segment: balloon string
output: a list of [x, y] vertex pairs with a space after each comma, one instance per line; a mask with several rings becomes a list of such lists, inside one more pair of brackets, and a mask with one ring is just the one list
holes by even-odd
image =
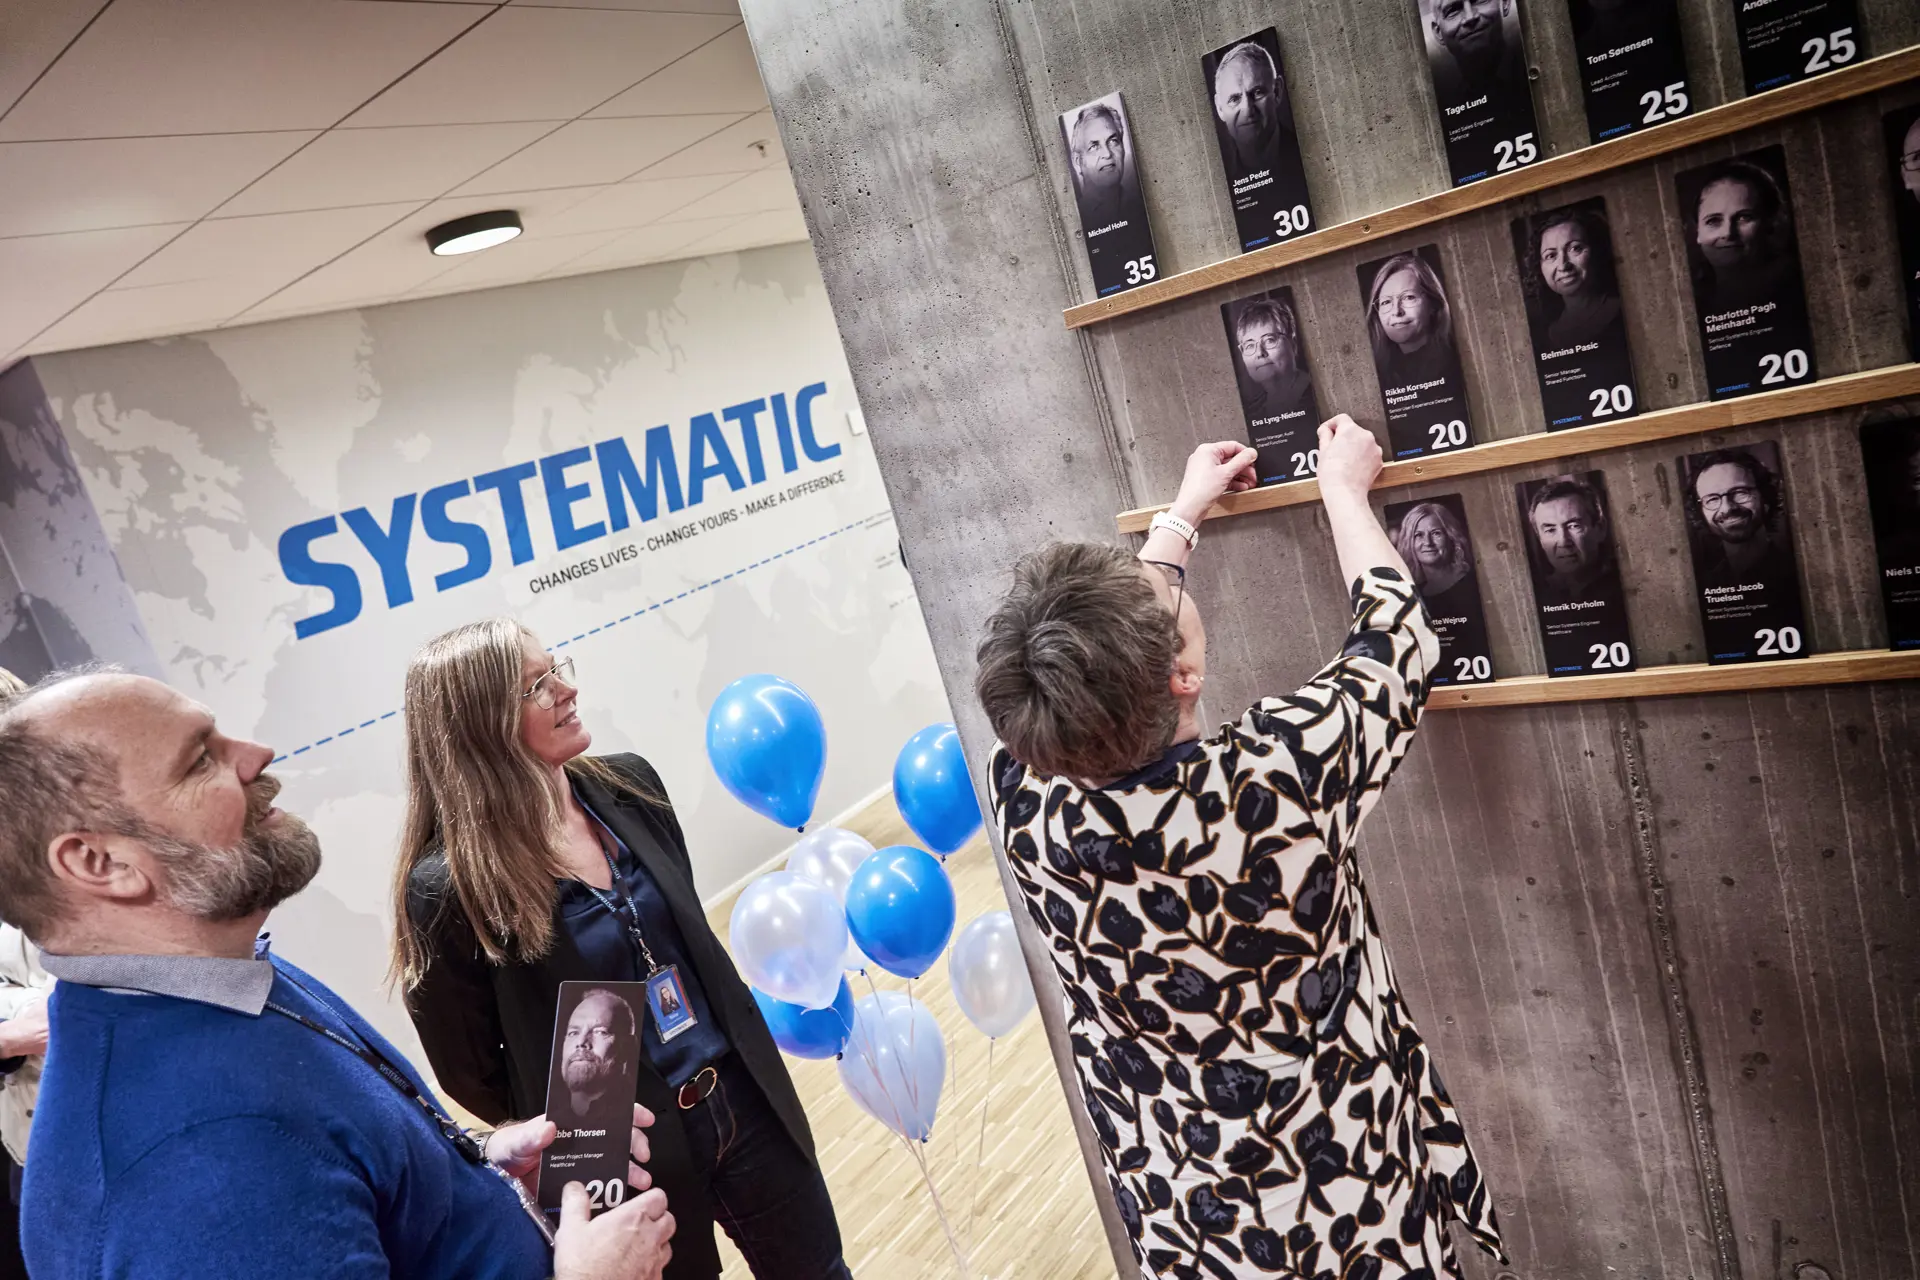
[[976, 1165], [972, 1183], [966, 1231], [969, 1248], [973, 1246], [979, 1186], [983, 1167], [984, 1148], [992, 1083], [995, 1038], [990, 1037], [985, 1080], [981, 1105], [981, 1116], [976, 1156]]
[[971, 1273], [967, 1251], [963, 1249], [953, 1229], [925, 1159], [918, 1145], [907, 1139], [903, 1133], [898, 1135], [918, 1166], [957, 1266], [959, 1276], [964, 1280], [970, 1280]]

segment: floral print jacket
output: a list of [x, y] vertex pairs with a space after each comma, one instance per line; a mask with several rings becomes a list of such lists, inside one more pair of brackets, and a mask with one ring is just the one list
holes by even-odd
[[1494, 1208], [1454, 1106], [1399, 994], [1355, 856], [1355, 833], [1412, 740], [1439, 645], [1414, 590], [1396, 571], [1376, 568], [1353, 584], [1353, 624], [1342, 654], [1295, 694], [1264, 700], [1208, 739], [1180, 744], [1135, 776], [1096, 790], [1033, 774], [999, 746], [991, 762], [994, 806], [1011, 868], [1064, 983], [1076, 1068], [1118, 1206], [1147, 1274], [1166, 1280], [1279, 1276], [1316, 1280], [1459, 1276], [1445, 1224], [1450, 1217], [1504, 1262]]

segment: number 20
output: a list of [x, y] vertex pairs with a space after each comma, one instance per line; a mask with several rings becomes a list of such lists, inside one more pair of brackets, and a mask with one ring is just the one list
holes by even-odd
[[1317, 475], [1318, 455], [1318, 448], [1302, 452], [1295, 452], [1290, 456], [1295, 467], [1291, 475], [1296, 477]]
[[1587, 393], [1592, 401], [1591, 417], [1598, 418], [1629, 412], [1633, 407], [1633, 389], [1624, 383], [1608, 389], [1596, 389]]
[[1760, 628], [1754, 638], [1759, 642], [1755, 656], [1767, 656], [1799, 653], [1802, 642], [1800, 634], [1796, 628], [1789, 626], [1778, 628]]
[[1463, 420], [1456, 419], [1443, 423], [1432, 424], [1427, 428], [1432, 438], [1432, 449], [1437, 450], [1459, 447], [1466, 444], [1467, 437], [1466, 426]]
[[1623, 669], [1631, 664], [1632, 659], [1629, 647], [1625, 642], [1614, 642], [1610, 644], [1594, 644], [1590, 646], [1591, 665], [1593, 670]]
[[1460, 657], [1455, 659], [1457, 680], [1487, 680], [1490, 676], [1490, 662], [1486, 655], [1475, 655], [1471, 657]]
[[1808, 355], [1804, 350], [1795, 348], [1782, 355], [1770, 353], [1761, 355], [1762, 385], [1773, 384], [1805, 377], [1809, 369]]
[[595, 1179], [587, 1182], [586, 1186], [589, 1196], [591, 1208], [612, 1208], [617, 1206], [623, 1201], [626, 1188], [625, 1183], [619, 1179], [601, 1180]]

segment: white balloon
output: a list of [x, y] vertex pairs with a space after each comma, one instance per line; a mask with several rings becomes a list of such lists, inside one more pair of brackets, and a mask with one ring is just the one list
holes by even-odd
[[967, 924], [956, 937], [949, 955], [950, 982], [957, 1003], [969, 1021], [990, 1037], [996, 1038], [1012, 1031], [1035, 1005], [1034, 993], [1010, 912], [1003, 910], [982, 915]]
[[856, 1001], [853, 1034], [839, 1061], [838, 1071], [844, 1088], [862, 1110], [891, 1129], [912, 1140], [925, 1141], [930, 1135], [946, 1075], [946, 1048], [939, 1025], [925, 1005], [898, 991], [880, 991]]
[[828, 886], [844, 906], [849, 884], [857, 867], [876, 851], [872, 844], [856, 833], [836, 827], [824, 826], [807, 833], [795, 844], [785, 865], [786, 870]]
[[842, 981], [842, 961], [849, 943], [844, 909], [828, 888], [785, 870], [770, 873], [749, 885], [736, 902], [730, 917], [730, 945], [740, 970], [749, 983], [775, 999], [813, 1010], [831, 1005]]
[[879, 967], [864, 952], [856, 941], [849, 936], [848, 947], [842, 961], [843, 970], [854, 973], [864, 973]]

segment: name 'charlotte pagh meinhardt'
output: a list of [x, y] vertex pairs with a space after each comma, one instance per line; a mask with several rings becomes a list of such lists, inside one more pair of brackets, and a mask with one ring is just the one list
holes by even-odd
[[[699, 506], [707, 498], [709, 482], [724, 481], [729, 494], [763, 483], [769, 478], [768, 453], [777, 451], [782, 475], [840, 456], [842, 446], [818, 441], [813, 418], [814, 403], [827, 392], [826, 382], [814, 382], [789, 396], [783, 391], [694, 416], [685, 423], [648, 427], [635, 449], [628, 436], [617, 436], [395, 497], [384, 521], [365, 506], [291, 526], [276, 543], [281, 571], [291, 584], [324, 588], [332, 597], [329, 608], [295, 621], [295, 637], [304, 639], [350, 623], [362, 613], [364, 596], [359, 570], [337, 558], [346, 545], [325, 546], [327, 539], [351, 534], [375, 564], [389, 610], [411, 603], [416, 596], [411, 564], [416, 521], [425, 541], [463, 549], [465, 562], [431, 577], [435, 593], [489, 576], [495, 566], [494, 534], [476, 520], [490, 503], [497, 507], [511, 565], [524, 565], [536, 557], [526, 484], [538, 477], [534, 505], [544, 505], [552, 547], [563, 551], [657, 519], [659, 515]], [[605, 518], [581, 521], [599, 511], [576, 511], [596, 495], [596, 476]]]

